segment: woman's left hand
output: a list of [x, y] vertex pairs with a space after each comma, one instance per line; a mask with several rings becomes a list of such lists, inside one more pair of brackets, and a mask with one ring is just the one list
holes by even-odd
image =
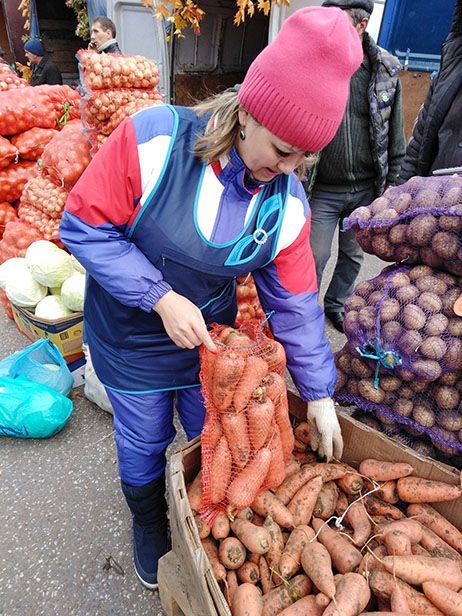
[[201, 312], [198, 307], [185, 297], [173, 291], [169, 291], [159, 299], [153, 307], [153, 310], [158, 313], [161, 318], [166, 331], [168, 335], [178, 347], [192, 349], [203, 343], [212, 352], [216, 351], [216, 347], [208, 331]]
[[317, 451], [321, 456], [325, 456], [328, 462], [333, 457], [337, 459], [341, 458], [343, 450], [343, 441], [334, 403], [331, 397], [327, 397], [321, 399], [307, 402], [307, 419], [312, 428], [311, 445], [312, 449]]

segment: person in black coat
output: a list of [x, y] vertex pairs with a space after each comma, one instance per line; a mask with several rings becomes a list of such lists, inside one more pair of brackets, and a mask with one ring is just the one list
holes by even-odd
[[399, 175], [399, 184], [414, 176], [429, 176], [437, 169], [453, 168], [462, 166], [462, 0], [456, 0], [453, 19], [450, 31], [442, 48], [440, 70], [432, 82], [423, 105], [420, 109]]
[[32, 68], [32, 73], [30, 79], [30, 86], [47, 85], [60, 85], [63, 83], [61, 73], [55, 64], [46, 56], [42, 42], [37, 39], [29, 39], [24, 46], [25, 55], [31, 64]]
[[98, 51], [98, 53], [121, 53], [121, 52], [116, 39], [116, 28], [111, 19], [103, 16], [99, 16], [94, 19], [91, 26], [91, 40], [88, 48], [91, 50]]

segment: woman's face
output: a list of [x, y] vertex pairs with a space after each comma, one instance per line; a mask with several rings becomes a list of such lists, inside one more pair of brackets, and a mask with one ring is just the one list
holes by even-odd
[[261, 125], [247, 112], [241, 109], [239, 113], [239, 123], [246, 136], [244, 140], [237, 136], [235, 145], [239, 155], [250, 172], [253, 179], [257, 181], [268, 182], [281, 174], [289, 174], [302, 164], [305, 157], [305, 152], [295, 148], [277, 137]]

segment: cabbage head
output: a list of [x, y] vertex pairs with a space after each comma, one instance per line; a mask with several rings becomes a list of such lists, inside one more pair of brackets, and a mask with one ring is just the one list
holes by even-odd
[[68, 316], [73, 313], [63, 303], [60, 297], [55, 295], [48, 295], [41, 300], [37, 305], [35, 311], [35, 316], [38, 318], [52, 321], [58, 319]]
[[70, 254], [59, 248], [54, 243], [44, 240], [38, 240], [30, 245], [27, 250], [25, 257], [27, 265], [34, 279], [41, 284], [48, 287], [55, 287], [59, 286], [69, 277], [73, 274], [74, 270]]
[[73, 311], [83, 311], [85, 290], [86, 276], [77, 272], [65, 280], [61, 288], [61, 299], [66, 307]]
[[4, 290], [9, 279], [13, 279], [22, 276], [24, 271], [27, 270], [27, 267], [25, 259], [20, 257], [13, 257], [3, 262], [0, 266], [0, 288]]
[[47, 294], [47, 288], [36, 281], [32, 276], [28, 268], [21, 271], [20, 276], [12, 276], [8, 278], [5, 288], [6, 295], [11, 302], [19, 307], [32, 308], [36, 306]]

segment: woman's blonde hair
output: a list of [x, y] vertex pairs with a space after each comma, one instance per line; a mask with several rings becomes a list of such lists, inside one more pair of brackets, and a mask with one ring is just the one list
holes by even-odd
[[[204, 133], [197, 138], [194, 148], [193, 154], [201, 159], [204, 163], [209, 164], [218, 160], [223, 156], [228, 155], [234, 144], [239, 128], [239, 121], [238, 112], [242, 107], [238, 98], [237, 91], [228, 90], [212, 96], [194, 106], [193, 110], [200, 116], [207, 114], [211, 116]], [[299, 179], [306, 177], [307, 172], [316, 162], [318, 158], [318, 153], [306, 155], [304, 161], [295, 171]]]

